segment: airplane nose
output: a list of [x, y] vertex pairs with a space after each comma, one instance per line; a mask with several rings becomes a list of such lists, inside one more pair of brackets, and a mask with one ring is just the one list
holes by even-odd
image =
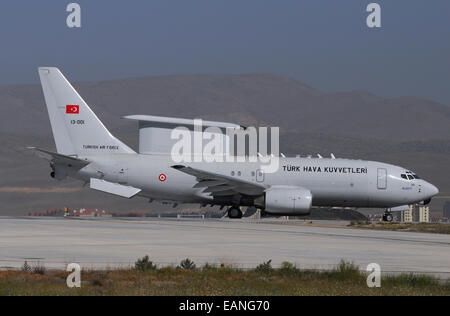
[[434, 196], [438, 194], [439, 193], [439, 189], [435, 186], [433, 184], [429, 184], [428, 187], [429, 187], [428, 189], [430, 196]]

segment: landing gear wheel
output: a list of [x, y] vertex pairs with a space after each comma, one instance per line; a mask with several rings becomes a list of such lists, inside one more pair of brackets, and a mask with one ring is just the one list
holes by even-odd
[[393, 221], [393, 217], [390, 213], [389, 215], [386, 215], [386, 221], [388, 222], [392, 222]]
[[243, 217], [250, 217], [256, 214], [257, 212], [257, 208], [253, 206], [249, 206], [251, 207], [248, 207], [246, 211], [243, 215]]
[[387, 211], [386, 211], [383, 216], [383, 221], [388, 222], [393, 222], [393, 216], [391, 212]]
[[242, 212], [239, 208], [233, 207], [232, 207], [228, 209], [228, 217], [232, 219], [238, 219], [242, 218]]

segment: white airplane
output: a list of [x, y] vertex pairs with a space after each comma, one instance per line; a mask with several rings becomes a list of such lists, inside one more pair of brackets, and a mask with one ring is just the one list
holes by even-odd
[[[194, 203], [227, 206], [229, 218], [242, 218], [241, 208], [245, 206], [260, 209], [265, 213], [279, 215], [300, 215], [309, 214], [312, 207], [360, 207], [387, 208], [416, 203], [429, 203], [432, 197], [440, 192], [435, 186], [419, 178], [416, 174], [401, 167], [379, 162], [333, 158], [296, 158], [279, 157], [279, 171], [265, 174], [260, 162], [208, 162], [174, 163], [167, 147], [169, 140], [167, 131], [169, 126], [193, 126], [193, 120], [139, 115], [125, 118], [139, 121], [140, 133], [140, 153], [136, 152], [112, 135], [57, 68], [44, 67], [38, 69], [56, 146], [57, 152], [33, 148], [41, 157], [49, 160], [52, 169], [51, 176], [59, 180], [70, 177], [89, 183], [90, 188], [127, 198], [139, 196], [158, 201], [170, 201], [174, 203]], [[206, 126], [227, 127], [240, 127], [234, 124], [218, 122], [204, 122]]]

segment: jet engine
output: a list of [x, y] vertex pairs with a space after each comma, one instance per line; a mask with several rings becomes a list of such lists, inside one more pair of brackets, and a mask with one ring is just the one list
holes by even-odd
[[283, 215], [304, 215], [309, 214], [312, 204], [312, 195], [310, 190], [301, 187], [289, 186], [273, 186], [265, 191], [265, 212], [272, 214]]

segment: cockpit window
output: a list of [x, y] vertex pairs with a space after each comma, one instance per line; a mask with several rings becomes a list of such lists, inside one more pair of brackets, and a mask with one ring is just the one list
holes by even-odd
[[405, 173], [403, 174], [401, 174], [401, 178], [408, 180], [419, 179], [421, 178], [416, 174], [415, 174], [410, 171], [405, 171]]

